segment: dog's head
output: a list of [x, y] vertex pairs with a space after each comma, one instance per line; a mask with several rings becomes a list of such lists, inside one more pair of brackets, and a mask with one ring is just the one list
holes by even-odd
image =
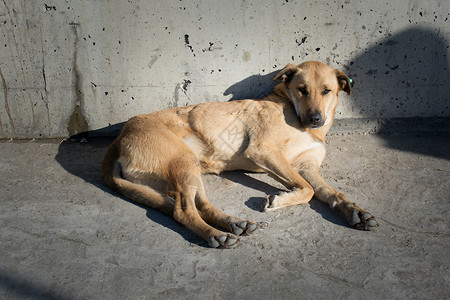
[[318, 62], [311, 61], [305, 62], [297, 66], [290, 64], [286, 65], [273, 79], [283, 81], [276, 87], [292, 101], [296, 111], [304, 126], [313, 129], [318, 128], [333, 121], [335, 109], [338, 102], [338, 95], [339, 91], [344, 91], [349, 95], [351, 91], [349, 78], [341, 71], [332, 68], [325, 64]]

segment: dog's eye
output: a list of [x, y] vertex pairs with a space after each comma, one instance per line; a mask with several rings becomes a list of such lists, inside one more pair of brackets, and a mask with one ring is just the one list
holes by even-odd
[[325, 89], [322, 93], [322, 95], [326, 95], [332, 90], [326, 89]]
[[299, 87], [298, 89], [300, 92], [301, 93], [304, 95], [308, 95], [308, 92], [306, 88], [304, 87]]

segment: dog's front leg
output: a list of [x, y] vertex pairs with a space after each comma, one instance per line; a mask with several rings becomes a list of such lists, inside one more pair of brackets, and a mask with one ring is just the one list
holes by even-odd
[[288, 188], [291, 192], [281, 192], [275, 195], [270, 195], [263, 201], [262, 205], [263, 211], [271, 211], [285, 207], [309, 202], [314, 195], [314, 191], [310, 184], [296, 171], [280, 151], [275, 150], [273, 151], [265, 151], [259, 147], [257, 151], [247, 151], [246, 154], [248, 158], [274, 178]]
[[314, 190], [314, 196], [321, 201], [328, 204], [342, 216], [343, 216], [350, 225], [351, 226], [357, 229], [364, 230], [371, 230], [378, 225], [372, 214], [349, 200], [345, 195], [328, 185], [318, 172], [318, 164], [311, 163], [311, 160], [306, 160], [309, 162], [301, 164], [299, 168], [299, 173], [310, 183]]

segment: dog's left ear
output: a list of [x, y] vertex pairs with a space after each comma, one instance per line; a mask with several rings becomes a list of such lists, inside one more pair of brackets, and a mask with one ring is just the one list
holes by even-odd
[[350, 80], [346, 75], [345, 73], [340, 70], [335, 70], [339, 86], [341, 90], [347, 92], [345, 93], [350, 94], [351, 92], [351, 84]]
[[290, 64], [288, 64], [271, 80], [273, 81], [280, 80], [284, 82], [289, 82], [292, 78], [294, 74], [298, 71], [298, 67], [294, 65]]

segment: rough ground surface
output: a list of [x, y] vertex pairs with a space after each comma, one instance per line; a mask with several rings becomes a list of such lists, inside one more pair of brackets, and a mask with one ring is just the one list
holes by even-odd
[[362, 135], [333, 136], [329, 138], [328, 155], [321, 171], [326, 180], [376, 216], [381, 226], [374, 232], [365, 232], [351, 229], [325, 205], [313, 199], [309, 204], [267, 213], [260, 212], [259, 205], [263, 197], [276, 191], [279, 185], [265, 175], [236, 172], [204, 177], [209, 198], [214, 205], [227, 213], [256, 221], [260, 227], [254, 234], [240, 238], [238, 245], [231, 249], [212, 249], [202, 240], [167, 216], [131, 203], [106, 188], [100, 179], [100, 164], [109, 140], [92, 140], [84, 144], [55, 141], [4, 141], [0, 143], [0, 299], [280, 299], [284, 298], [309, 299], [448, 299], [450, 292], [449, 215], [450, 185], [450, 138], [448, 134], [388, 136]]

